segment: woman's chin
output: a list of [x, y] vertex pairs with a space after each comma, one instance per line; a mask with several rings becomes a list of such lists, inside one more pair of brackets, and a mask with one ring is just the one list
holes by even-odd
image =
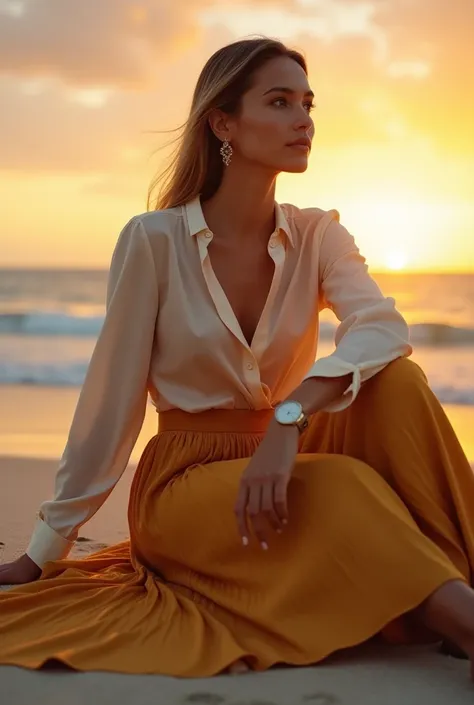
[[292, 160], [292, 162], [285, 165], [281, 170], [289, 173], [302, 173], [306, 171], [308, 167], [308, 161], [307, 156], [298, 160]]

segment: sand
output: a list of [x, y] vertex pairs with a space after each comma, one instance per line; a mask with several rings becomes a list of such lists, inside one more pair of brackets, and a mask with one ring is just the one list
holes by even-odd
[[[57, 465], [55, 461], [41, 459], [37, 460], [26, 458], [0, 458], [0, 485], [2, 492], [0, 528], [0, 539], [5, 545], [0, 547], [0, 562], [11, 560], [24, 552], [34, 525], [38, 507], [42, 500], [48, 496], [52, 490]], [[90, 520], [80, 533], [80, 539], [71, 555], [85, 555], [104, 546], [122, 541], [128, 537], [127, 516], [127, 504], [130, 484], [133, 476], [134, 466], [130, 465], [121, 480], [99, 512]], [[27, 493], [21, 490], [27, 486]]]
[[271, 670], [264, 673], [235, 676], [220, 676], [209, 679], [177, 679], [159, 676], [129, 676], [117, 674], [32, 672], [17, 668], [0, 667], [0, 689], [4, 705], [57, 705], [178, 705], [472, 705], [474, 698], [474, 687], [468, 679], [466, 662], [460, 662], [417, 647], [386, 649], [381, 654], [372, 648], [361, 648], [352, 656], [331, 664], [307, 668]]
[[[474, 702], [474, 685], [469, 681], [469, 663], [438, 654], [436, 647], [392, 647], [376, 645], [363, 645], [322, 665], [310, 668], [272, 670], [266, 673], [187, 680], [158, 676], [131, 676], [120, 674], [98, 673], [37, 672], [11, 667], [0, 667], [0, 690], [2, 703], [17, 705], [33, 701], [38, 705], [65, 702], [75, 705], [129, 705], [166, 705], [199, 703], [206, 705], [293, 705], [307, 703], [318, 705], [447, 705], [462, 705]], [[23, 552], [28, 542], [40, 502], [51, 495], [58, 457], [62, 450], [77, 399], [77, 390], [12, 387], [2, 389], [0, 408], [0, 547], [0, 562], [11, 560]], [[85, 555], [104, 546], [123, 540], [128, 535], [126, 513], [129, 489], [135, 465], [147, 441], [155, 431], [157, 420], [155, 411], [150, 407], [129, 467], [104, 506], [83, 529], [73, 555]], [[474, 460], [474, 442], [471, 435], [474, 424], [474, 409], [470, 407], [447, 407], [447, 411], [470, 459]]]

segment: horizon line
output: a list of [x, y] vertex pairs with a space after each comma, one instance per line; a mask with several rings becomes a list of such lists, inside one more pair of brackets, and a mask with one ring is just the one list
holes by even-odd
[[[9, 272], [9, 271], [44, 272], [64, 271], [73, 272], [109, 272], [110, 266], [81, 266], [63, 265], [59, 266], [55, 265], [34, 266], [10, 265], [0, 265], [0, 271]], [[386, 268], [373, 268], [369, 266], [369, 274], [386, 274], [402, 276], [405, 275], [427, 275], [431, 274], [436, 275], [465, 275], [474, 274], [474, 268], [466, 269], [403, 269], [397, 270]]]

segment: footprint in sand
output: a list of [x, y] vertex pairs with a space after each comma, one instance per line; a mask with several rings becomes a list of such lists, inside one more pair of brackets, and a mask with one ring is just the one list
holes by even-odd
[[334, 696], [333, 694], [320, 692], [312, 694], [304, 695], [301, 701], [305, 703], [309, 703], [312, 705], [339, 705], [340, 701], [338, 697]]
[[201, 693], [193, 693], [189, 695], [184, 699], [183, 703], [197, 705], [220, 705], [225, 702], [225, 698], [219, 695], [210, 693], [203, 692]]
[[85, 545], [80, 545], [75, 547], [75, 551], [78, 553], [85, 553], [89, 554], [97, 552], [103, 549], [108, 548], [108, 544], [104, 543], [97, 542], [92, 539], [84, 537], [79, 537], [75, 540], [80, 544], [87, 544]]

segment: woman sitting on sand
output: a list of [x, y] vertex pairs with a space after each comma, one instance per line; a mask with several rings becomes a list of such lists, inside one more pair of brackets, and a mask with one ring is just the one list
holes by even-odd
[[[419, 367], [411, 361], [406, 322], [373, 281], [351, 235], [339, 222], [338, 211], [275, 204], [275, 182], [279, 172], [305, 172], [314, 132], [311, 92], [304, 57], [274, 40], [253, 38], [228, 45], [212, 55], [199, 77], [182, 142], [162, 189], [155, 210], [133, 217], [122, 230], [111, 261], [105, 321], [90, 362], [58, 473], [54, 499], [44, 502], [26, 555], [0, 569], [0, 582], [20, 584], [0, 597], [0, 662], [38, 669], [52, 659], [76, 669], [195, 676], [313, 663], [376, 636], [395, 643], [451, 641], [474, 660], [474, 593], [470, 586], [474, 564], [474, 477], [454, 432]], [[159, 429], [146, 446], [134, 475], [128, 510], [130, 540], [79, 560], [66, 559], [79, 530], [105, 501], [125, 469], [144, 419], [148, 391], [159, 414]], [[319, 310], [330, 306], [340, 321], [333, 354], [316, 360]]]

